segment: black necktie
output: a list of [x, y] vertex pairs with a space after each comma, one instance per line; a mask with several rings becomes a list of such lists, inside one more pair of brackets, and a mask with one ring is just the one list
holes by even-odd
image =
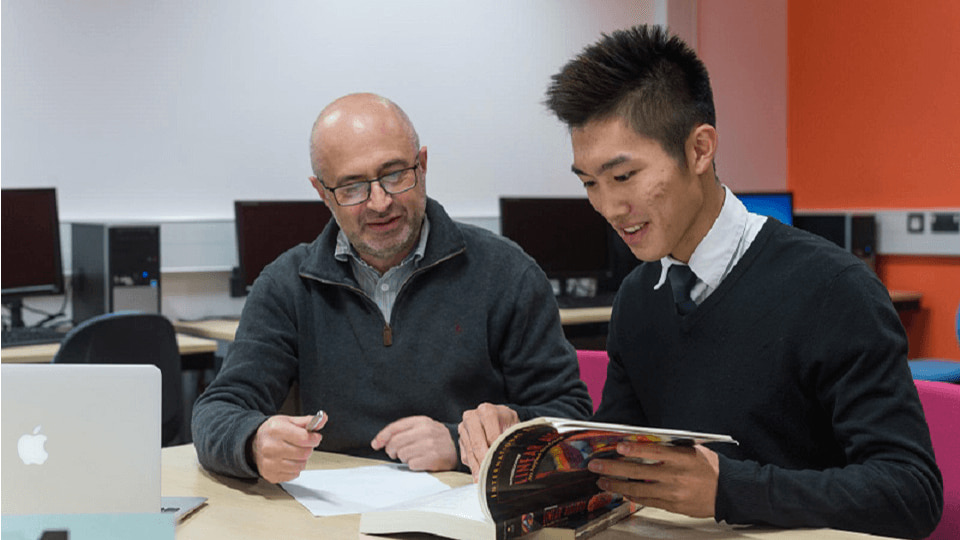
[[672, 264], [668, 270], [668, 278], [670, 282], [679, 315], [686, 315], [696, 309], [697, 305], [691, 298], [691, 290], [697, 278], [688, 265], [676, 264]]

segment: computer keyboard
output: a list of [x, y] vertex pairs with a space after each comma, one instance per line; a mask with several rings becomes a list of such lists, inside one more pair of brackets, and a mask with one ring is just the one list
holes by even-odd
[[30, 345], [56, 343], [62, 342], [66, 334], [52, 327], [18, 327], [14, 328], [4, 328], [2, 331], [2, 348], [10, 347]]

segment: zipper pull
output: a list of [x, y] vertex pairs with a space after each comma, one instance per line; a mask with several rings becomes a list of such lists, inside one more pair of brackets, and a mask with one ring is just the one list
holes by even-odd
[[389, 324], [385, 324], [383, 331], [383, 342], [384, 346], [388, 347], [392, 345], [392, 329]]

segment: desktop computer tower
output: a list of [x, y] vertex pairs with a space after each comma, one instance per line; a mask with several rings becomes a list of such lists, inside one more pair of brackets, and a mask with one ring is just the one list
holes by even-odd
[[817, 234], [831, 241], [855, 255], [865, 262], [870, 268], [875, 269], [876, 242], [877, 232], [876, 220], [874, 214], [846, 213], [795, 213], [793, 226]]
[[160, 284], [160, 231], [158, 225], [139, 225], [96, 223], [73, 223], [71, 231], [72, 241], [72, 307], [74, 325], [95, 316], [118, 311], [132, 310], [159, 314], [161, 307]]

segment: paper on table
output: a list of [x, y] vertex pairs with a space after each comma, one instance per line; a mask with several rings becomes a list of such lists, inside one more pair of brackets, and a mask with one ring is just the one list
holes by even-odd
[[427, 473], [410, 471], [405, 465], [393, 464], [344, 469], [303, 471], [297, 479], [281, 483], [282, 487], [315, 516], [329, 516], [364, 512], [398, 504], [402, 502], [451, 489], [447, 485]]

